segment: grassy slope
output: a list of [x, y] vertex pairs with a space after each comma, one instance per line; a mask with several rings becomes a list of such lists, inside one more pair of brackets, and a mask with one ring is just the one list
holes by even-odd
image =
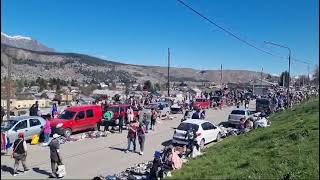
[[293, 109], [278, 113], [271, 116], [272, 123], [272, 127], [258, 129], [243, 135], [228, 138], [221, 142], [207, 149], [204, 155], [188, 162], [181, 170], [174, 172], [172, 178], [187, 179], [280, 179], [319, 179], [319, 98], [315, 100], [311, 100], [295, 107]]

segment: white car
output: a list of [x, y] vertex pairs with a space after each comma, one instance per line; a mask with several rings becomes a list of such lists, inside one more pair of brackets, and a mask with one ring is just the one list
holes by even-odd
[[247, 119], [252, 116], [250, 110], [246, 109], [243, 109], [239, 108], [237, 109], [233, 109], [228, 118], [228, 123], [235, 125], [238, 125], [240, 123], [240, 119], [243, 118]]
[[174, 133], [172, 141], [173, 144], [183, 144], [187, 146], [188, 142], [186, 134], [189, 129], [192, 128], [196, 131], [196, 136], [197, 134], [196, 140], [198, 144], [199, 144], [201, 149], [203, 149], [205, 144], [207, 144], [213, 141], [219, 141], [221, 137], [221, 129], [217, 126], [214, 125], [210, 122], [206, 120], [194, 119], [189, 119], [182, 122], [181, 123], [177, 128]]

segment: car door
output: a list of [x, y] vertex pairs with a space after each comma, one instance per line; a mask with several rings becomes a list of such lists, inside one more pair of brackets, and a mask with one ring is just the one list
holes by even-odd
[[30, 118], [29, 120], [28, 118], [29, 124], [29, 134], [31, 137], [37, 134], [40, 135], [41, 132], [43, 128], [43, 126], [40, 121], [39, 119], [35, 118]]
[[211, 141], [209, 133], [208, 129], [209, 130], [208, 124], [206, 122], [202, 124], [201, 125], [203, 130], [202, 134], [203, 132], [203, 138], [204, 138], [206, 143], [207, 143]]
[[219, 132], [217, 126], [213, 125], [214, 124], [209, 123], [210, 125], [209, 126], [210, 134], [212, 138], [212, 141], [216, 140], [217, 136]]
[[85, 116], [85, 112], [83, 111], [79, 111], [75, 117], [75, 123], [73, 127], [74, 132], [75, 131], [78, 131], [83, 130], [86, 126], [87, 120], [86, 122]]
[[93, 128], [95, 126], [96, 122], [94, 115], [94, 113], [93, 109], [87, 109], [85, 115], [86, 113], [86, 118], [85, 118], [88, 123], [85, 128]]
[[215, 135], [214, 131], [214, 127], [211, 123], [207, 122], [203, 123], [205, 124], [206, 130], [205, 129], [206, 133], [206, 136], [208, 140], [207, 141], [207, 142], [211, 142], [213, 141], [215, 137], [214, 135]]
[[[25, 139], [29, 139], [31, 138], [30, 135], [28, 127], [28, 120], [27, 119], [23, 120], [17, 123], [13, 129], [12, 130], [12, 135], [9, 135], [13, 137], [12, 139], [15, 140], [18, 138], [18, 134], [21, 132], [24, 133]], [[11, 142], [13, 142], [12, 140]]]

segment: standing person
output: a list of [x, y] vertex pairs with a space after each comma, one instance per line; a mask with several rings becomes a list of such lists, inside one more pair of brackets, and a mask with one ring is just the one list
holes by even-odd
[[14, 165], [14, 169], [13, 176], [15, 176], [19, 173], [17, 173], [17, 169], [19, 165], [20, 160], [24, 169], [24, 172], [29, 171], [29, 170], [26, 165], [27, 150], [27, 146], [26, 142], [24, 138], [24, 134], [25, 133], [21, 132], [18, 134], [18, 138], [19, 139], [15, 140], [13, 147], [13, 157], [15, 161]]
[[200, 115], [200, 119], [205, 119], [205, 110], [203, 110]]
[[145, 140], [146, 127], [145, 127], [144, 123], [140, 123], [138, 129], [137, 128], [137, 133], [140, 149], [140, 150], [139, 154], [142, 155], [143, 155]]
[[197, 109], [196, 112], [193, 113], [192, 118], [193, 119], [200, 119], [200, 109]]
[[45, 142], [43, 142], [47, 145], [49, 141], [49, 139], [51, 132], [51, 124], [49, 119], [46, 119], [46, 122], [44, 126], [44, 136]]
[[158, 116], [156, 111], [153, 107], [151, 110], [151, 130], [155, 130], [155, 126], [157, 118], [157, 116]]
[[245, 108], [248, 109], [249, 107], [249, 98], [246, 98], [245, 101]]
[[146, 133], [148, 133], [149, 127], [151, 124], [151, 116], [146, 113], [144, 113], [143, 116], [143, 120], [142, 121], [145, 125], [146, 129]]
[[3, 121], [3, 117], [5, 116], [5, 111], [3, 107], [1, 105], [1, 125]]
[[32, 116], [37, 116], [37, 112], [36, 105], [34, 104], [30, 107], [29, 111], [29, 115]]
[[50, 176], [51, 177], [57, 177], [57, 171], [56, 173], [57, 167], [57, 165], [60, 165], [62, 163], [60, 154], [60, 143], [58, 139], [61, 136], [55, 133], [53, 136], [53, 138], [49, 144], [50, 150], [51, 167], [52, 173]]
[[128, 139], [128, 146], [126, 151], [124, 152], [127, 153], [128, 153], [130, 149], [131, 145], [132, 142], [133, 146], [133, 152], [136, 152], [136, 144], [137, 130], [138, 126], [135, 120], [134, 120], [130, 122], [130, 124], [127, 137]]
[[58, 114], [58, 109], [56, 103], [53, 103], [51, 110], [51, 117], [54, 118], [56, 114], [57, 112]]
[[119, 121], [119, 133], [122, 133], [124, 123], [125, 119], [125, 112], [123, 111], [120, 112]]

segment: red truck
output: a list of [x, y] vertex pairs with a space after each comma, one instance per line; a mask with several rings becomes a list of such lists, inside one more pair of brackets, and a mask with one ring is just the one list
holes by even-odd
[[68, 137], [74, 132], [90, 129], [97, 129], [98, 125], [98, 123], [100, 123], [102, 119], [102, 109], [101, 105], [83, 105], [79, 106], [73, 106], [69, 107], [58, 116], [58, 118], [53, 118], [50, 122], [52, 130], [52, 133], [57, 133], [62, 134], [67, 137]]
[[194, 109], [200, 109], [198, 108], [203, 109], [207, 109], [209, 108], [211, 103], [210, 100], [202, 98], [199, 98], [195, 100], [192, 105]]

